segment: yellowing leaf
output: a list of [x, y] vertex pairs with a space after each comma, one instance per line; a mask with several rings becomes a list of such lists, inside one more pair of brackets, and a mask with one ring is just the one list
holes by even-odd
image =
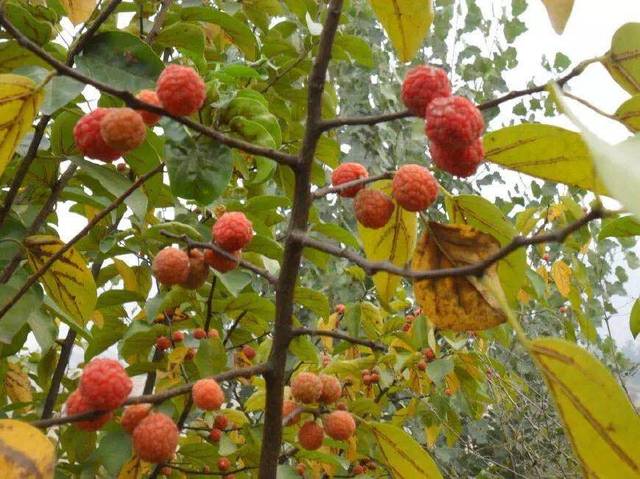
[[606, 194], [603, 184], [596, 176], [591, 154], [580, 134], [555, 126], [540, 124], [522, 124], [508, 127], [486, 134], [483, 139], [486, 159], [510, 169], [544, 179], [580, 187], [602, 194]]
[[443, 478], [436, 464], [428, 453], [410, 436], [400, 428], [391, 424], [377, 423], [368, 423], [380, 449], [380, 454], [392, 477], [396, 479], [415, 478], [432, 479]]
[[433, 19], [433, 9], [432, 0], [370, 0], [375, 13], [390, 39], [402, 62], [407, 62], [412, 60], [427, 35]]
[[129, 291], [137, 292], [139, 291], [137, 277], [135, 271], [123, 261], [116, 258], [114, 261], [114, 265], [119, 273], [123, 280], [124, 288]]
[[552, 25], [556, 33], [562, 34], [572, 11], [574, 0], [542, 0]]
[[4, 380], [4, 385], [8, 395], [12, 402], [25, 403], [31, 402], [33, 400], [31, 383], [27, 373], [22, 368], [18, 363], [8, 363], [8, 368]]
[[[427, 279], [414, 282], [414, 294], [423, 311], [437, 328], [458, 331], [470, 331], [487, 329], [507, 321], [497, 301], [489, 291], [501, 289], [496, 270], [496, 263], [487, 268], [482, 278], [470, 277], [447, 277], [433, 280]], [[413, 259], [412, 269], [419, 271], [430, 270], [475, 264], [499, 250], [499, 243], [491, 236], [466, 225], [444, 225], [430, 221], [428, 230], [420, 240]]]
[[566, 298], [568, 297], [570, 292], [571, 286], [571, 270], [569, 266], [561, 260], [557, 260], [552, 266], [551, 270], [551, 274], [560, 294]]
[[73, 25], [77, 25], [84, 22], [89, 19], [96, 5], [96, 0], [61, 0], [61, 4], [67, 13], [69, 18]]
[[10, 419], [1, 419], [0, 424], [0, 469], [3, 479], [29, 479], [33, 478], [44, 479], [50, 479], [54, 478], [55, 450], [53, 444], [40, 430], [26, 423]]
[[623, 123], [629, 130], [635, 133], [640, 132], [640, 95], [635, 95], [627, 100], [616, 110], [615, 115], [619, 121]]
[[[83, 323], [91, 318], [97, 299], [96, 285], [93, 277], [83, 257], [72, 247], [67, 251], [56, 261], [52, 265], [41, 278], [48, 295], [52, 297], [55, 302], [72, 316]], [[56, 236], [36, 235], [25, 239], [24, 243], [27, 249], [29, 263], [34, 271], [38, 270], [41, 266], [65, 244]]]
[[[358, 230], [367, 258], [372, 261], [383, 261], [387, 260], [396, 265], [403, 266], [409, 261], [415, 247], [417, 232], [417, 222], [416, 215], [401, 208], [396, 204], [395, 210], [387, 225], [379, 229], [370, 229], [358, 224]], [[379, 272], [374, 275], [373, 279], [379, 299], [383, 304], [387, 304], [394, 294], [401, 278], [385, 272]], [[391, 191], [391, 181], [386, 180], [374, 183], [371, 187], [382, 191], [390, 195]]]
[[628, 92], [633, 95], [640, 93], [640, 52], [637, 47], [640, 42], [640, 23], [627, 23], [619, 28], [613, 36], [610, 50], [603, 64], [617, 83]]
[[0, 175], [2, 175], [22, 137], [30, 130], [35, 116], [43, 99], [42, 91], [35, 92], [36, 84], [30, 79], [26, 77], [12, 74], [0, 74]]
[[[337, 313], [332, 313], [327, 319], [319, 318], [317, 325], [317, 329], [324, 331], [331, 331], [335, 330], [338, 322], [339, 316]], [[328, 352], [332, 352], [333, 348], [333, 338], [325, 336], [321, 336], [321, 342], [323, 346]]]
[[541, 368], [557, 406], [573, 448], [582, 465], [584, 478], [601, 478], [631, 479], [640, 477], [640, 457], [637, 452], [638, 441], [640, 437], [640, 417], [633, 408], [622, 390], [605, 366], [585, 350], [570, 342], [554, 338], [542, 338], [531, 341], [530, 347]]
[[145, 476], [146, 472], [150, 469], [148, 465], [140, 460], [137, 455], [133, 455], [131, 459], [124, 464], [119, 472], [118, 479], [140, 479]]

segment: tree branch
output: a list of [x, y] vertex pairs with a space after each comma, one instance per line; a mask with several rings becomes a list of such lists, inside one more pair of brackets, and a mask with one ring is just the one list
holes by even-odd
[[63, 342], [58, 360], [44, 404], [41, 419], [46, 419], [51, 417], [59, 391], [59, 387], [65, 372], [73, 347], [76, 337], [76, 331], [70, 328]]
[[173, 3], [173, 0], [162, 0], [161, 3], [160, 9], [156, 15], [153, 25], [146, 38], [147, 43], [152, 44], [158, 34], [162, 28], [166, 19], [169, 9]]
[[380, 174], [365, 178], [363, 178], [344, 183], [337, 186], [328, 186], [317, 190], [312, 193], [312, 198], [317, 199], [333, 193], [338, 193], [346, 189], [356, 186], [364, 185], [385, 179], [390, 179], [394, 177], [395, 172], [385, 172]]
[[352, 343], [368, 347], [374, 350], [387, 351], [388, 348], [384, 344], [369, 340], [352, 337], [347, 334], [334, 330], [324, 330], [304, 328], [299, 328], [292, 331], [293, 336], [309, 335], [312, 336], [325, 336], [343, 340]]

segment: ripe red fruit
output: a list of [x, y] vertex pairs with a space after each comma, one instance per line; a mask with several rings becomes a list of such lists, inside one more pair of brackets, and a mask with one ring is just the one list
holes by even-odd
[[318, 402], [322, 394], [323, 385], [318, 375], [308, 372], [302, 372], [294, 377], [291, 382], [291, 391], [294, 398], [299, 401], [305, 403], [313, 403]]
[[177, 427], [170, 417], [162, 413], [152, 413], [143, 419], [133, 431], [133, 447], [137, 455], [144, 461], [154, 463], [162, 463], [171, 459], [176, 450], [179, 434]]
[[364, 385], [369, 386], [371, 383], [372, 385], [372, 378], [370, 374], [366, 374], [362, 376], [362, 380], [364, 384]]
[[559, 308], [559, 312], [563, 314], [567, 312], [568, 309], [567, 306], [562, 306]]
[[172, 334], [172, 338], [173, 342], [182, 342], [184, 339], [184, 333], [181, 331], [174, 331]]
[[161, 336], [156, 339], [156, 346], [160, 351], [164, 351], [170, 348], [171, 346], [171, 341], [168, 337], [164, 336]]
[[220, 429], [214, 428], [210, 431], [209, 435], [209, 439], [214, 442], [219, 442], [221, 438], [223, 433]]
[[107, 162], [111, 162], [120, 157], [123, 153], [107, 145], [100, 134], [100, 125], [101, 121], [109, 112], [109, 108], [97, 108], [97, 109], [83, 116], [75, 125], [73, 131], [74, 138], [76, 145], [82, 154], [87, 157]]
[[543, 260], [547, 262], [550, 260], [550, 256], [549, 253], [545, 253], [543, 256]]
[[355, 214], [357, 221], [367, 228], [378, 229], [386, 225], [394, 212], [395, 206], [391, 198], [382, 192], [377, 190], [369, 189], [362, 189], [356, 196], [354, 203]]
[[335, 402], [341, 397], [342, 393], [342, 388], [340, 382], [336, 377], [324, 374], [320, 374], [319, 377], [322, 384], [322, 391], [319, 401], [325, 404], [330, 404]]
[[418, 369], [421, 371], [425, 371], [427, 367], [427, 365], [426, 361], [422, 360], [420, 360], [417, 364]]
[[199, 340], [203, 339], [207, 337], [207, 333], [201, 328], [197, 328], [193, 330], [192, 334], [194, 338], [195, 339]]
[[[98, 409], [98, 408], [91, 406], [84, 398], [79, 390], [76, 390], [69, 395], [66, 404], [67, 415], [72, 415], [79, 414]], [[112, 412], [108, 412], [90, 420], [78, 421], [73, 424], [80, 429], [86, 431], [97, 431], [107, 423], [111, 418], [113, 414]]]
[[411, 323], [412, 322], [415, 320], [415, 316], [411, 314], [407, 314], [405, 317], [405, 322]]
[[[146, 103], [156, 106], [161, 107], [161, 103], [155, 91], [146, 89], [140, 91], [136, 96], [136, 98]], [[158, 123], [162, 116], [145, 110], [135, 110], [142, 118], [144, 122], [147, 126], [152, 126]]]
[[363, 474], [365, 469], [364, 468], [362, 465], [358, 464], [353, 467], [352, 471], [354, 475], [358, 475]]
[[136, 405], [129, 406], [125, 408], [120, 423], [124, 430], [130, 434], [131, 434], [140, 421], [146, 417], [150, 413], [151, 409], [151, 405], [147, 404], [134, 404]]
[[186, 352], [184, 357], [184, 361], [192, 361], [194, 358], [197, 352], [194, 348], [189, 348]]
[[255, 349], [248, 345], [244, 345], [242, 348], [242, 352], [246, 357], [246, 358], [250, 361], [254, 359], [256, 355], [256, 353]]
[[223, 415], [217, 415], [214, 420], [214, 424], [215, 428], [217, 428], [221, 430], [225, 430], [228, 426], [229, 421], [227, 417]]
[[146, 127], [142, 118], [134, 109], [123, 107], [125, 108], [112, 108], [103, 118], [100, 123], [100, 132], [105, 143], [113, 149], [125, 152], [135, 149], [144, 142], [146, 135]]
[[132, 382], [125, 370], [118, 361], [110, 359], [95, 359], [88, 363], [83, 369], [79, 384], [79, 390], [86, 402], [96, 409], [109, 410], [117, 408], [125, 401], [132, 389]]
[[229, 469], [231, 465], [231, 463], [229, 459], [225, 457], [220, 457], [222, 458], [219, 458], [217, 463], [219, 471], [225, 471]]
[[337, 403], [335, 407], [336, 407], [337, 410], [345, 410], [345, 412], [348, 408], [347, 409], [347, 404], [343, 402], [338, 402], [340, 403]]
[[214, 329], [210, 329], [207, 334], [209, 338], [219, 338], [219, 334], [218, 330]]
[[209, 273], [209, 269], [208, 265], [205, 261], [205, 257], [203, 251], [199, 249], [192, 249], [188, 252], [190, 265], [189, 271], [186, 281], [180, 284], [183, 288], [194, 290], [200, 288], [205, 282]]
[[469, 145], [461, 148], [455, 148], [434, 142], [430, 143], [431, 158], [437, 167], [453, 175], [461, 177], [467, 177], [472, 175], [476, 172], [478, 167], [482, 162], [484, 158], [484, 152], [482, 140], [479, 138]]
[[[350, 162], [342, 164], [335, 169], [332, 174], [332, 186], [336, 187], [342, 184], [368, 177], [368, 173], [365, 167], [357, 163]], [[353, 198], [360, 190], [364, 188], [364, 185], [358, 185], [356, 186], [350, 187], [343, 190], [338, 193], [341, 197]]]
[[161, 474], [166, 476], [170, 476], [172, 474], [172, 470], [171, 467], [165, 466], [161, 468], [160, 473]]
[[406, 210], [413, 212], [424, 210], [434, 202], [438, 195], [439, 189], [439, 185], [437, 181], [427, 169], [417, 164], [407, 164], [399, 168], [394, 177], [392, 184], [392, 195], [399, 205]]
[[189, 256], [186, 252], [176, 248], [168, 247], [160, 251], [154, 258], [152, 266], [152, 271], [154, 275], [161, 284], [168, 286], [183, 283], [188, 279], [190, 266]]
[[411, 327], [411, 323], [405, 323], [404, 325], [403, 323], [402, 329], [405, 333], [406, 332], [410, 331]]
[[447, 396], [451, 396], [453, 393], [451, 389], [450, 388], [446, 388], [445, 391], [445, 395]]
[[352, 415], [346, 411], [338, 410], [326, 415], [323, 421], [325, 431], [328, 436], [336, 440], [347, 440], [355, 433], [356, 427], [355, 421]]
[[296, 473], [301, 476], [303, 476], [305, 472], [306, 468], [304, 464], [302, 463], [298, 463], [296, 466]]
[[409, 110], [417, 116], [424, 117], [426, 107], [434, 99], [440, 97], [446, 97], [451, 95], [451, 88], [447, 74], [443, 69], [426, 65], [412, 68], [406, 75], [402, 87], [402, 100]]
[[426, 107], [426, 134], [431, 141], [443, 145], [447, 145], [457, 148], [461, 148], [474, 142], [481, 135], [484, 128], [484, 121], [480, 110], [468, 99], [458, 96], [436, 98]]
[[202, 379], [195, 383], [192, 389], [192, 393], [194, 402], [197, 407], [204, 410], [215, 410], [219, 409], [225, 400], [223, 391], [215, 379]]
[[343, 304], [338, 304], [335, 309], [336, 313], [340, 314], [344, 314], [345, 310], [345, 305]]
[[374, 373], [371, 374], [371, 381], [372, 383], [376, 383], [379, 382], [380, 376], [379, 378], [379, 374], [374, 372]]
[[[289, 400], [284, 400], [283, 403], [282, 411], [283, 423], [287, 417], [294, 413], [294, 411], [298, 408], [297, 404], [293, 401]], [[284, 426], [291, 425], [298, 423], [300, 417], [299, 413], [290, 418], [290, 420]]]
[[238, 260], [240, 256], [240, 251], [231, 252], [229, 253], [237, 259], [231, 260], [215, 251], [208, 249], [205, 252], [205, 262], [211, 267], [215, 269], [220, 272], [224, 273], [234, 269], [238, 266]]
[[314, 421], [309, 421], [303, 424], [298, 433], [298, 441], [302, 448], [309, 450], [316, 450], [321, 447], [324, 437], [324, 429]]
[[423, 351], [424, 356], [427, 361], [432, 361], [436, 358], [435, 353], [432, 348], [425, 348]]
[[212, 235], [216, 244], [227, 251], [236, 251], [245, 247], [251, 240], [253, 236], [253, 231], [252, 224], [242, 212], [229, 212], [224, 214], [217, 220], [212, 229]]
[[117, 171], [123, 173], [124, 173], [127, 171], [127, 167], [126, 163], [118, 163], [116, 166]]
[[204, 102], [206, 94], [206, 87], [203, 80], [195, 70], [189, 67], [177, 65], [168, 65], [160, 75], [157, 81], [156, 88], [157, 95], [163, 107], [172, 114], [179, 116], [190, 115], [198, 111], [202, 106]]

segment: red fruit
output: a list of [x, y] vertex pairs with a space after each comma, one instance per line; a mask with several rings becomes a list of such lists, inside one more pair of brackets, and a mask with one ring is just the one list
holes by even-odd
[[458, 96], [435, 98], [426, 108], [426, 134], [432, 142], [459, 148], [469, 145], [480, 137], [484, 128], [484, 121], [480, 110], [468, 99]]
[[427, 367], [427, 363], [423, 360], [420, 360], [417, 365], [418, 369], [421, 371], [425, 371]]
[[189, 253], [188, 252], [190, 265], [189, 272], [186, 281], [180, 284], [183, 288], [194, 290], [200, 288], [205, 282], [209, 273], [209, 269], [208, 265], [205, 261], [205, 257], [203, 251], [199, 249], [191, 249]]
[[352, 469], [352, 473], [355, 475], [359, 475], [364, 473], [364, 468], [363, 466], [358, 464], [359, 465], [355, 465]]
[[[348, 162], [342, 164], [335, 169], [332, 174], [332, 186], [335, 187], [345, 183], [368, 177], [368, 173], [365, 167], [357, 163]], [[350, 187], [343, 190], [338, 193], [341, 197], [353, 198], [360, 190], [364, 188], [363, 184], [351, 187]]]
[[356, 195], [354, 203], [355, 214], [357, 221], [367, 228], [376, 229], [381, 228], [387, 224], [391, 217], [395, 208], [393, 201], [387, 195], [380, 191], [371, 189], [364, 189]]
[[316, 450], [321, 447], [324, 437], [324, 433], [323, 428], [314, 421], [309, 421], [303, 424], [298, 433], [298, 441], [302, 448], [309, 450]]
[[242, 212], [230, 212], [224, 214], [217, 220], [212, 229], [212, 235], [216, 244], [227, 251], [236, 251], [245, 247], [251, 240], [253, 236], [253, 231], [252, 224]]
[[407, 164], [399, 168], [394, 177], [392, 184], [392, 195], [399, 205], [406, 210], [413, 212], [424, 210], [434, 202], [438, 195], [439, 189], [439, 185], [437, 181], [427, 169], [417, 164]]
[[431, 158], [437, 167], [453, 175], [461, 177], [467, 177], [472, 175], [476, 172], [478, 167], [482, 162], [484, 158], [484, 151], [482, 141], [479, 137], [469, 145], [461, 148], [455, 148], [445, 145], [441, 145], [435, 142], [431, 142], [430, 146]]
[[133, 447], [137, 455], [144, 461], [154, 463], [162, 463], [171, 459], [176, 450], [179, 434], [177, 427], [170, 417], [162, 413], [152, 413], [143, 419], [133, 431]]
[[151, 405], [147, 404], [134, 404], [136, 405], [129, 406], [125, 408], [120, 423], [124, 430], [130, 434], [131, 434], [140, 421], [146, 417], [150, 413], [151, 409]]
[[127, 172], [127, 167], [126, 163], [118, 163], [116, 166], [117, 171], [123, 173]]
[[176, 248], [168, 247], [160, 251], [154, 258], [152, 266], [152, 271], [154, 275], [161, 284], [168, 286], [183, 283], [188, 279], [190, 266], [190, 259], [186, 252]]
[[327, 404], [333, 403], [341, 397], [342, 393], [342, 388], [340, 382], [336, 377], [324, 374], [320, 374], [319, 377], [322, 384], [322, 393], [320, 397], [320, 402]]
[[434, 360], [436, 356], [435, 353], [432, 348], [425, 348], [423, 351], [424, 356], [427, 361], [432, 361]]
[[294, 398], [299, 401], [305, 403], [313, 403], [318, 402], [322, 394], [323, 385], [318, 375], [308, 372], [303, 372], [295, 376], [291, 382], [291, 391]]
[[156, 88], [157, 95], [163, 107], [172, 114], [178, 116], [190, 115], [198, 111], [202, 106], [204, 102], [206, 94], [206, 87], [203, 80], [195, 70], [189, 67], [177, 65], [168, 65], [160, 75], [157, 81]]
[[[90, 411], [98, 409], [90, 405], [84, 398], [79, 390], [76, 390], [69, 395], [66, 404], [67, 415], [72, 415], [84, 413]], [[90, 420], [78, 421], [73, 424], [78, 428], [87, 431], [96, 431], [103, 427], [111, 418], [113, 414], [112, 412], [108, 412]]]
[[445, 391], [445, 395], [447, 396], [451, 396], [453, 393], [451, 389], [450, 388], [446, 388]]
[[207, 334], [209, 338], [219, 338], [219, 334], [218, 330], [214, 329], [210, 329]]
[[204, 410], [218, 410], [225, 401], [224, 393], [218, 383], [213, 379], [202, 379], [195, 383], [192, 389], [192, 393], [194, 402], [197, 407]]
[[193, 360], [195, 356], [197, 351], [193, 348], [189, 348], [185, 354], [184, 359], [186, 361], [191, 361]]
[[543, 260], [547, 262], [550, 260], [550, 256], [549, 253], [545, 253], [543, 256]]
[[376, 383], [379, 382], [380, 376], [379, 378], [379, 374], [374, 372], [374, 373], [371, 374], [371, 381], [372, 383]]
[[356, 425], [354, 418], [349, 412], [338, 410], [326, 415], [323, 421], [325, 431], [328, 436], [336, 440], [347, 440], [355, 433]]
[[246, 358], [250, 361], [254, 359], [256, 355], [256, 353], [255, 349], [248, 345], [244, 345], [242, 348], [242, 352], [246, 357]]
[[166, 476], [170, 476], [172, 474], [172, 470], [171, 467], [166, 466], [161, 468], [160, 473], [161, 474]]
[[184, 333], [181, 331], [174, 331], [172, 334], [172, 338], [173, 342], [182, 342], [184, 339]]
[[370, 374], [366, 374], [362, 376], [362, 380], [364, 384], [364, 385], [368, 386], [368, 385], [372, 384], [372, 378]]
[[410, 314], [407, 314], [405, 317], [405, 321], [409, 323], [413, 322], [415, 320], [415, 316]]
[[211, 267], [215, 269], [220, 272], [224, 273], [234, 269], [238, 266], [238, 260], [240, 257], [240, 251], [231, 252], [229, 253], [237, 259], [231, 260], [215, 251], [208, 249], [205, 252], [205, 262]]
[[225, 430], [228, 426], [229, 421], [227, 417], [223, 415], [217, 415], [214, 420], [214, 424], [215, 428], [217, 428], [221, 430]]
[[[140, 91], [136, 96], [136, 98], [146, 103], [156, 106], [161, 107], [161, 103], [155, 91], [146, 89]], [[142, 118], [144, 122], [147, 126], [152, 126], [158, 123], [162, 116], [145, 110], [135, 110]]]
[[406, 332], [410, 331], [411, 327], [411, 323], [405, 323], [404, 325], [403, 323], [402, 329], [405, 333]]
[[100, 132], [105, 143], [113, 149], [125, 152], [135, 149], [144, 142], [146, 135], [146, 127], [142, 118], [134, 109], [123, 107], [125, 108], [112, 108], [103, 118], [100, 123]]
[[116, 150], [106, 144], [100, 133], [100, 124], [102, 119], [109, 113], [109, 109], [105, 108], [97, 108], [97, 109], [83, 116], [75, 125], [73, 131], [74, 139], [77, 147], [83, 155], [95, 159], [110, 162], [122, 156], [122, 152]]
[[224, 432], [219, 429], [215, 428], [210, 431], [209, 435], [209, 439], [214, 442], [219, 442], [221, 438], [223, 433]]
[[340, 403], [337, 403], [335, 407], [336, 407], [337, 410], [342, 410], [346, 411], [348, 409], [346, 403], [342, 402], [338, 402]]
[[160, 351], [164, 351], [170, 348], [171, 346], [171, 341], [168, 337], [162, 336], [161, 336], [156, 339], [156, 346]]
[[559, 312], [564, 314], [565, 313], [566, 313], [568, 309], [567, 306], [562, 306], [559, 308]]
[[[298, 408], [297, 404], [293, 401], [289, 400], [284, 400], [283, 403], [282, 413], [283, 423], [287, 417], [294, 413], [294, 411]], [[290, 418], [290, 420], [284, 426], [291, 425], [298, 423], [300, 417], [299, 413]]]
[[345, 305], [343, 304], [338, 304], [335, 309], [336, 313], [340, 314], [344, 314], [345, 310]]
[[296, 473], [301, 476], [305, 476], [304, 475], [306, 468], [304, 464], [302, 463], [298, 463], [296, 466]]
[[219, 471], [225, 471], [229, 469], [231, 465], [231, 463], [229, 459], [225, 457], [220, 457], [222, 458], [219, 458], [217, 463]]
[[132, 382], [125, 370], [118, 361], [110, 359], [94, 359], [84, 367], [78, 388], [86, 402], [96, 409], [109, 410], [119, 407], [127, 398], [132, 388]]
[[402, 100], [409, 110], [417, 116], [424, 117], [426, 107], [434, 99], [440, 97], [446, 97], [451, 95], [451, 87], [446, 73], [443, 69], [424, 65], [411, 69], [406, 75], [402, 87]]
[[371, 460], [368, 460], [366, 463], [366, 467], [370, 470], [375, 470], [377, 466], [375, 462]]
[[199, 340], [203, 339], [207, 337], [207, 333], [201, 328], [197, 328], [193, 330], [192, 334], [194, 338], [195, 339]]

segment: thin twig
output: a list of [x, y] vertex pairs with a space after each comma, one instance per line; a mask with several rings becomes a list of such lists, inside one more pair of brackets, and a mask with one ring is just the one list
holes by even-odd
[[227, 343], [230, 339], [231, 334], [233, 333], [238, 326], [240, 322], [248, 312], [247, 310], [243, 310], [234, 321], [229, 329], [225, 335], [223, 342], [223, 346], [226, 346]]
[[46, 419], [51, 417], [59, 391], [60, 384], [64, 375], [73, 347], [77, 333], [76, 331], [70, 328], [63, 342], [58, 360], [44, 404], [41, 419]]
[[211, 322], [213, 314], [213, 309], [212, 304], [215, 290], [217, 282], [217, 276], [214, 275], [212, 280], [207, 299], [207, 306], [204, 327], [205, 332], [209, 332]]
[[385, 172], [380, 174], [365, 178], [363, 178], [344, 183], [337, 186], [329, 186], [318, 189], [312, 193], [312, 198], [317, 199], [333, 193], [338, 193], [346, 189], [356, 186], [369, 184], [380, 180], [389, 179], [394, 176], [394, 172]]
[[343, 340], [355, 344], [366, 346], [374, 350], [387, 351], [387, 347], [383, 344], [370, 340], [353, 337], [339, 331], [331, 330], [324, 330], [304, 328], [293, 329], [292, 334], [295, 336], [307, 335], [314, 336], [325, 336]]
[[155, 17], [153, 25], [146, 38], [147, 43], [152, 44], [158, 34], [162, 28], [166, 19], [169, 9], [173, 3], [173, 0], [162, 0], [160, 8], [158, 12]]

